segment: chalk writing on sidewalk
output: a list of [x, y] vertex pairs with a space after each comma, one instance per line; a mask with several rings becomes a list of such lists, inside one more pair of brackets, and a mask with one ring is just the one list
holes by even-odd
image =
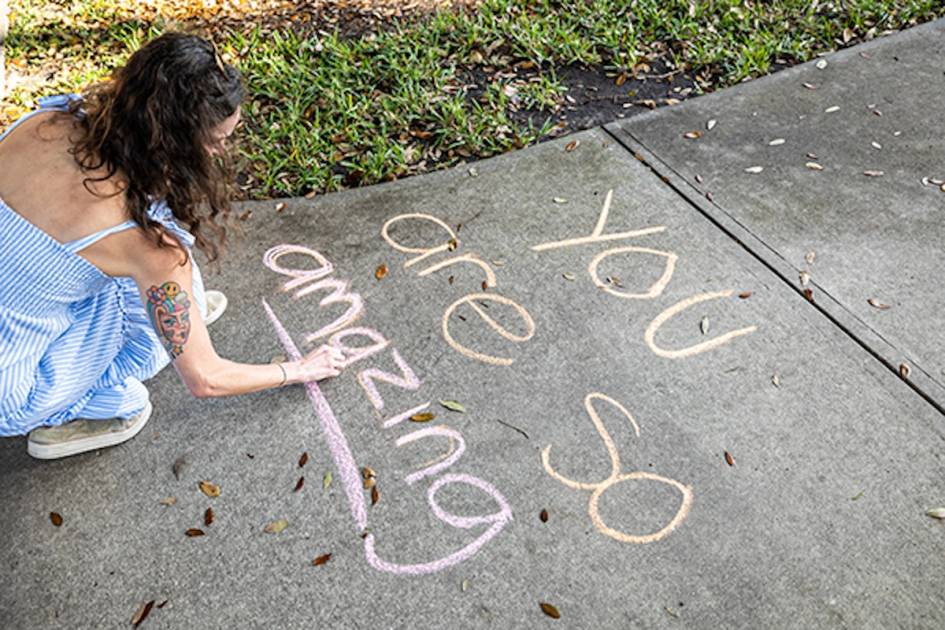
[[[678, 258], [676, 253], [633, 246], [623, 246], [602, 251], [592, 258], [588, 266], [588, 273], [594, 285], [619, 298], [648, 300], [657, 298], [662, 294], [672, 278]], [[639, 253], [664, 258], [664, 272], [644, 293], [631, 293], [619, 290], [601, 280], [597, 272], [599, 264], [607, 257], [623, 253]], [[735, 291], [728, 290], [719, 292], [698, 294], [685, 299], [670, 307], [657, 316], [646, 329], [643, 340], [653, 353], [661, 357], [675, 359], [690, 357], [726, 344], [733, 339], [757, 331], [757, 326], [747, 327], [725, 333], [683, 349], [673, 350], [664, 349], [656, 343], [655, 336], [661, 326], [672, 317], [693, 305], [710, 300], [731, 297]], [[665, 226], [657, 226], [611, 234], [603, 234], [613, 199], [613, 189], [607, 191], [595, 228], [589, 236], [555, 241], [532, 246], [532, 250], [538, 252], [658, 233], [665, 231]]]
[[[467, 294], [449, 305], [444, 312], [441, 322], [442, 335], [449, 346], [465, 356], [489, 364], [501, 366], [508, 366], [515, 362], [513, 358], [497, 356], [478, 351], [463, 345], [457, 341], [450, 331], [451, 316], [463, 305], [467, 305], [494, 331], [503, 338], [514, 343], [522, 343], [531, 339], [534, 335], [536, 328], [534, 320], [525, 308], [510, 298], [494, 293], [477, 293]], [[448, 225], [441, 220], [428, 214], [411, 213], [396, 216], [388, 220], [383, 226], [381, 232], [382, 237], [390, 246], [399, 251], [418, 255], [404, 263], [404, 267], [408, 268], [420, 261], [439, 253], [455, 251], [460, 245], [457, 235]], [[429, 247], [421, 248], [404, 246], [393, 239], [388, 232], [393, 224], [405, 220], [414, 220], [431, 222], [446, 231], [449, 237], [445, 242]], [[482, 288], [492, 288], [497, 286], [496, 276], [491, 266], [474, 253], [462, 253], [430, 266], [418, 273], [419, 276], [426, 276], [440, 270], [461, 262], [477, 266], [483, 270], [485, 277]], [[526, 328], [524, 334], [515, 334], [504, 327], [487, 314], [480, 305], [488, 300], [511, 307]]]
[[[628, 410], [621, 404], [612, 398], [601, 393], [591, 393], [586, 396], [584, 402], [585, 408], [603, 442], [611, 463], [611, 473], [605, 480], [590, 483], [575, 481], [557, 472], [550, 464], [551, 445], [546, 446], [541, 453], [542, 464], [549, 475], [569, 488], [592, 491], [588, 506], [589, 516], [596, 529], [603, 534], [624, 543], [644, 544], [659, 541], [676, 529], [688, 516], [693, 498], [692, 489], [676, 480], [643, 471], [623, 473], [618, 449], [602, 421], [594, 405], [594, 401], [601, 400], [613, 406], [623, 414], [633, 427], [636, 436], [640, 438], [640, 428]], [[634, 481], [647, 480], [667, 484], [677, 489], [682, 495], [681, 504], [674, 516], [665, 526], [653, 533], [642, 535], [629, 534], [609, 526], [603, 520], [599, 512], [599, 501], [606, 491], [624, 482]]]
[[[374, 534], [367, 532], [368, 519], [363, 489], [357, 464], [347, 439], [328, 401], [314, 381], [305, 385], [308, 397], [319, 421], [343, 487], [355, 525], [363, 537], [366, 561], [375, 569], [401, 575], [417, 575], [434, 573], [467, 560], [503, 530], [512, 520], [511, 508], [502, 493], [488, 482], [469, 474], [446, 473], [464, 454], [467, 444], [458, 430], [443, 426], [426, 427], [400, 436], [394, 443], [398, 448], [426, 438], [446, 438], [451, 446], [444, 456], [407, 475], [404, 480], [407, 486], [438, 475], [427, 489], [426, 498], [431, 511], [438, 519], [452, 527], [465, 530], [485, 526], [485, 530], [466, 546], [444, 557], [421, 563], [407, 564], [392, 562], [379, 557]], [[345, 313], [332, 323], [307, 336], [308, 341], [330, 334], [328, 343], [343, 352], [346, 367], [389, 349], [389, 356], [398, 369], [396, 374], [376, 366], [360, 369], [357, 379], [375, 410], [384, 410], [385, 404], [380, 383], [414, 392], [418, 390], [422, 383], [407, 362], [379, 331], [366, 327], [348, 327], [363, 311], [363, 302], [358, 294], [351, 291], [349, 282], [327, 277], [334, 272], [332, 264], [317, 251], [298, 245], [279, 245], [266, 252], [263, 261], [270, 270], [291, 278], [282, 285], [284, 291], [294, 291], [293, 298], [300, 299], [322, 289], [331, 291], [329, 296], [319, 301], [319, 307], [342, 301], [350, 306]], [[443, 509], [436, 500], [438, 490], [451, 485], [464, 485], [489, 495], [498, 507], [495, 512], [471, 516], [458, 516]], [[264, 299], [263, 306], [288, 357], [294, 360], [301, 358], [301, 353], [273, 309]], [[306, 256], [317, 264], [316, 268], [304, 269], [285, 267], [278, 261], [287, 254]], [[429, 405], [428, 401], [407, 411], [396, 414], [381, 424], [384, 429], [391, 429], [400, 425], [404, 419]], [[350, 345], [352, 337], [368, 340], [368, 345]]]

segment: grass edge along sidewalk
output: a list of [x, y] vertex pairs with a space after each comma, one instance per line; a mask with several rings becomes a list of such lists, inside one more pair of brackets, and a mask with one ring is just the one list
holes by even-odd
[[38, 95], [74, 90], [103, 77], [143, 42], [167, 29], [188, 29], [214, 36], [227, 58], [243, 70], [249, 91], [239, 145], [237, 181], [243, 196], [256, 199], [327, 192], [399, 178], [502, 153], [580, 128], [578, 113], [604, 98], [584, 89], [582, 77], [613, 85], [606, 97], [626, 113], [673, 103], [689, 96], [731, 85], [845, 46], [945, 15], [945, 0], [854, 0], [831, 2], [788, 0], [784, 2], [616, 0], [574, 2], [487, 0], [467, 6], [446, 7], [366, 24], [360, 32], [345, 31], [345, 22], [324, 9], [344, 4], [335, 0], [291, 3], [275, 0], [239, 4], [272, 6], [272, 11], [222, 16], [208, 9], [228, 3], [145, 0], [132, 9], [115, 0], [65, 1], [12, 0], [10, 32], [5, 44], [11, 91], [0, 104], [0, 126], [30, 108]]

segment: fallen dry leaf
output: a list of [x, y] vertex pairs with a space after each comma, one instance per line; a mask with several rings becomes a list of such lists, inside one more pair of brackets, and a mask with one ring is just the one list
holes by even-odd
[[331, 553], [327, 553], [319, 556], [314, 559], [312, 563], [315, 566], [321, 566], [327, 563], [331, 559], [332, 555]]
[[462, 404], [457, 401], [453, 400], [440, 400], [439, 403], [442, 406], [452, 411], [462, 413], [466, 413], [466, 409]]
[[483, 280], [482, 284], [481, 282], [481, 287], [483, 291], [484, 291], [488, 290], [489, 286], [486, 280]]
[[805, 262], [808, 264], [812, 264], [815, 262], [816, 256], [816, 252], [812, 250], [805, 255]]
[[367, 490], [375, 487], [376, 483], [376, 479], [374, 477], [371, 477], [363, 479], [363, 488]]
[[768, 143], [769, 145], [770, 146], [778, 146], [782, 145], [787, 141], [783, 138], [777, 138], [772, 140]]
[[50, 512], [49, 516], [51, 521], [54, 526], [59, 527], [63, 524], [63, 518], [59, 513], [55, 512]]
[[622, 86], [626, 81], [628, 77], [626, 73], [621, 73], [616, 77], [615, 81], [615, 85], [618, 87]]
[[724, 451], [724, 456], [726, 463], [730, 466], [734, 466], [734, 460], [732, 456], [728, 451]]
[[709, 320], [707, 316], [704, 316], [700, 322], [700, 329], [702, 334], [705, 335], [709, 332]]
[[145, 620], [151, 611], [155, 603], [154, 599], [141, 604], [131, 620], [133, 627], [136, 627]]
[[694, 177], [695, 181], [698, 183], [703, 183], [704, 180], [703, 179], [701, 175], [697, 174]]
[[576, 280], [574, 274], [567, 272], [566, 272], [561, 275], [567, 280], [572, 281]]
[[816, 162], [810, 161], [805, 163], [805, 166], [809, 169], [813, 170], [820, 171], [824, 170], [824, 167], [818, 163]]
[[540, 607], [543, 613], [550, 617], [555, 619], [559, 619], [561, 615], [558, 609], [553, 605], [549, 603], [543, 602], [539, 602]]
[[567, 199], [562, 197], [553, 197], [553, 202], [557, 204], [562, 204], [567, 203]]
[[827, 67], [828, 63], [826, 59], [820, 59], [815, 64], [818, 69], [824, 69]]
[[239, 221], [245, 221], [249, 219], [252, 215], [252, 210], [246, 210], [246, 211], [239, 215], [238, 218]]
[[884, 171], [878, 170], [867, 170], [863, 172], [863, 174], [868, 177], [880, 177], [884, 175]]
[[377, 486], [371, 487], [371, 502], [372, 506], [377, 504], [379, 500], [380, 496], [379, 490]]
[[812, 289], [809, 288], [805, 288], [803, 292], [804, 297], [809, 301], [813, 303], [814, 301], [813, 293]]
[[945, 507], [941, 507], [939, 508], [935, 508], [928, 510], [926, 514], [932, 518], [941, 519], [945, 519]]
[[221, 490], [219, 486], [208, 481], [202, 480], [198, 484], [201, 491], [207, 496], [211, 498], [217, 497], [221, 495]]
[[775, 387], [780, 388], [780, 380], [779, 375], [776, 374], [772, 375], [771, 380], [772, 383]]
[[911, 369], [908, 364], [902, 362], [899, 366], [899, 372], [902, 378], [908, 378], [911, 372]]
[[539, 515], [540, 520], [543, 522], [547, 522], [549, 517], [548, 511], [546, 509], [542, 509]]
[[704, 134], [700, 131], [688, 131], [683, 134], [683, 137], [687, 139], [697, 139], [699, 138]]
[[388, 271], [386, 264], [380, 264], [376, 269], [374, 275], [377, 281], [383, 278], [387, 275]]
[[307, 451], [301, 455], [299, 461], [298, 460], [298, 465], [300, 468], [305, 466], [309, 459], [309, 455], [308, 455]]
[[575, 150], [579, 145], [579, 140], [575, 140], [577, 139], [571, 141], [566, 145], [564, 150], [567, 152], [571, 152]]
[[162, 499], [158, 502], [162, 505], [169, 506], [175, 505], [177, 501], [176, 497], [169, 496]]
[[801, 271], [799, 274], [799, 281], [802, 286], [808, 286], [810, 279], [810, 274], [805, 271]]
[[426, 422], [433, 420], [437, 416], [432, 412], [422, 412], [411, 415], [409, 418], [410, 421], [419, 423]]
[[[311, 199], [315, 197], [317, 193], [317, 191], [316, 190], [312, 190], [307, 193], [303, 196], [307, 199]], [[278, 207], [277, 209], [277, 213], [279, 211]]]
[[364, 467], [362, 470], [362, 477], [365, 479], [372, 478], [376, 477], [376, 472], [372, 468], [368, 467]]
[[204, 522], [206, 526], [210, 526], [214, 520], [214, 513], [212, 508], [208, 507], [204, 515]]
[[284, 202], [280, 202], [276, 204], [275, 209], [276, 212], [280, 212], [286, 208], [287, 204]]
[[189, 537], [195, 537], [204, 536], [205, 532], [198, 528], [190, 528], [185, 531], [185, 535]]
[[739, 293], [738, 297], [742, 299], [746, 299], [750, 297], [753, 294], [752, 291], [746, 291]]
[[294, 488], [294, 492], [298, 492], [299, 491], [303, 488], [305, 479], [304, 476], [300, 476]]
[[838, 111], [839, 111], [840, 107], [838, 106], [833, 106], [826, 108], [823, 113], [832, 113]]
[[461, 589], [464, 593], [468, 590], [469, 586], [469, 580], [467, 579], [463, 579], [461, 583]]
[[280, 519], [267, 524], [264, 528], [264, 532], [272, 534], [276, 534], [280, 533], [285, 530], [288, 525], [288, 521], [285, 519]]
[[329, 471], [324, 474], [323, 479], [323, 490], [327, 490], [330, 486], [332, 482], [332, 473]]
[[448, 251], [454, 251], [456, 250], [458, 246], [458, 242], [455, 238], [451, 238], [447, 243], [447, 247]]
[[870, 298], [866, 301], [873, 307], [882, 310], [889, 309], [890, 305], [883, 303], [879, 301], [875, 298]]
[[807, 82], [805, 82], [801, 85], [807, 89], [812, 90], [816, 90], [817, 88], [815, 85]]

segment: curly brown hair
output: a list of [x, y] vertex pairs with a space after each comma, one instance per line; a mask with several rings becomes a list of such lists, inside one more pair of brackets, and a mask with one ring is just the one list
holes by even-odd
[[[211, 262], [216, 260], [226, 240], [226, 228], [216, 220], [228, 218], [231, 169], [227, 160], [216, 160], [208, 148], [219, 141], [211, 135], [215, 127], [235, 113], [246, 93], [237, 69], [222, 62], [212, 42], [196, 35], [170, 32], [155, 38], [131, 55], [126, 64], [114, 71], [109, 80], [92, 86], [69, 106], [76, 120], [71, 152], [83, 173], [104, 168], [104, 175], [84, 179], [84, 186], [92, 193], [88, 183], [106, 180], [120, 172], [128, 210], [133, 220], [152, 236], [158, 246], [166, 246], [164, 226], [148, 217], [150, 202], [164, 199], [176, 217], [195, 238], [195, 244]], [[203, 228], [210, 227], [211, 237]]]

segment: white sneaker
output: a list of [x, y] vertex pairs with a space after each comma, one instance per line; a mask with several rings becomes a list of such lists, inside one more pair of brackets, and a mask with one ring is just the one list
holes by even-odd
[[40, 427], [30, 432], [28, 440], [28, 454], [37, 459], [56, 459], [119, 444], [133, 438], [146, 424], [152, 412], [152, 406], [149, 401], [146, 406], [139, 414], [127, 419], [88, 420], [79, 419], [54, 427]]
[[207, 316], [205, 319], [205, 325], [209, 326], [218, 319], [227, 308], [228, 300], [222, 292], [214, 290], [208, 290], [204, 292], [207, 306]]

